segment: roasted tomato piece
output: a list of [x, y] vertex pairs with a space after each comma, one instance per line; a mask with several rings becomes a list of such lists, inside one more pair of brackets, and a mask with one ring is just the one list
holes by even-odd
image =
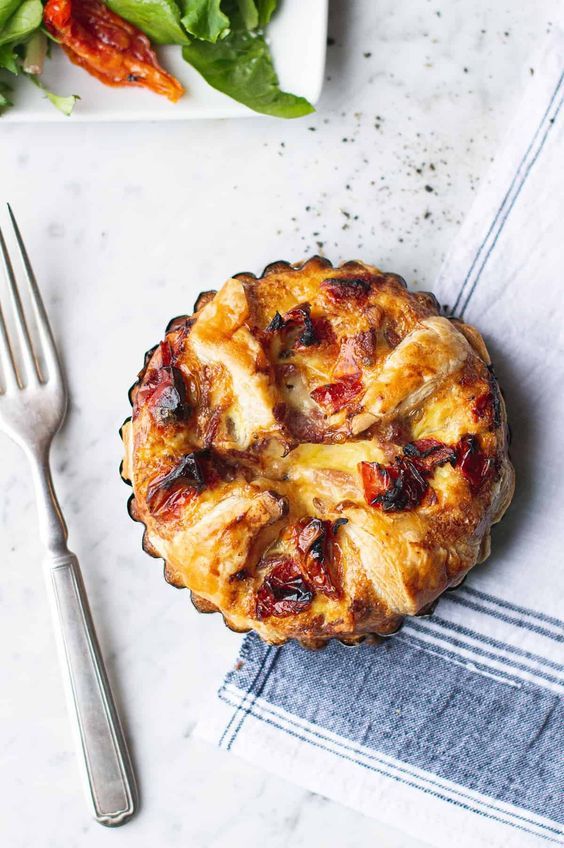
[[284, 328], [297, 327], [300, 331], [292, 346], [293, 348], [307, 347], [318, 344], [320, 340], [315, 330], [315, 326], [310, 314], [311, 310], [309, 303], [305, 303], [290, 310], [284, 317]]
[[411, 509], [421, 504], [427, 493], [433, 494], [427, 479], [433, 475], [435, 468], [448, 462], [454, 465], [457, 461], [457, 450], [435, 439], [427, 438], [408, 443], [403, 448], [403, 456], [396, 457], [393, 465], [385, 466], [378, 463], [359, 463], [366, 499], [369, 504], [379, 507], [384, 511], [401, 511]]
[[150, 399], [150, 405], [153, 416], [157, 422], [167, 423], [171, 421], [185, 420], [189, 412], [186, 396], [186, 387], [182, 373], [179, 369], [173, 366], [169, 366], [160, 369], [158, 373], [159, 381]]
[[360, 462], [360, 470], [366, 499], [369, 505], [375, 506], [386, 512], [401, 511], [412, 509], [421, 503], [428, 490], [429, 486], [425, 475], [409, 457], [398, 457], [393, 465], [385, 466], [378, 463]]
[[72, 62], [82, 67], [105, 84], [113, 86], [141, 86], [165, 96], [173, 102], [177, 101], [184, 92], [182, 85], [161, 67], [148, 39], [138, 28], [127, 22], [109, 9], [101, 0], [47, 0], [43, 14], [44, 26], [61, 44]]
[[472, 410], [475, 418], [478, 420], [483, 418], [491, 413], [492, 403], [492, 397], [491, 393], [488, 389], [487, 391], [478, 396], [474, 402]]
[[304, 578], [299, 566], [292, 559], [285, 557], [275, 559], [256, 596], [256, 616], [259, 621], [271, 616], [284, 617], [305, 611], [311, 605], [313, 598], [313, 591]]
[[410, 457], [417, 467], [421, 470], [430, 473], [437, 466], [443, 465], [448, 462], [454, 465], [457, 459], [457, 454], [455, 449], [437, 440], [430, 438], [420, 439], [404, 445], [403, 451], [406, 456]]
[[134, 416], [138, 415], [141, 409], [147, 404], [160, 382], [160, 373], [162, 369], [158, 368], [153, 368], [146, 372], [142, 384], [135, 395], [134, 406]]
[[363, 385], [360, 379], [355, 376], [344, 377], [341, 381], [320, 386], [313, 390], [310, 394], [313, 400], [321, 406], [326, 411], [331, 414], [336, 413], [363, 392]]
[[334, 538], [336, 531], [342, 522], [335, 527], [331, 522], [317, 518], [305, 518], [297, 524], [295, 531], [297, 548], [302, 556], [301, 564], [308, 580], [314, 589], [330, 597], [338, 597], [340, 593], [338, 574], [338, 567], [340, 556], [340, 549], [336, 543]]
[[173, 365], [173, 354], [171, 346], [169, 342], [166, 340], [161, 342], [159, 346], [159, 350], [161, 358], [161, 367], [167, 367]]
[[179, 517], [184, 506], [198, 493], [194, 488], [183, 484], [180, 481], [169, 487], [161, 489], [157, 489], [152, 493], [152, 497], [148, 503], [151, 514], [157, 516], [169, 519]]
[[501, 403], [499, 389], [494, 373], [489, 365], [490, 372], [488, 379], [489, 388], [477, 397], [473, 406], [473, 414], [476, 420], [487, 418], [496, 427], [501, 426]]
[[457, 456], [457, 464], [461, 472], [468, 482], [472, 493], [477, 494], [482, 486], [495, 470], [495, 461], [492, 457], [487, 457], [480, 448], [478, 438], [474, 435], [467, 434], [460, 439], [456, 448]]
[[370, 275], [359, 277], [336, 277], [325, 279], [320, 286], [337, 302], [352, 301], [356, 304], [366, 300], [371, 288], [371, 279]]
[[325, 342], [332, 343], [336, 340], [332, 326], [328, 319], [322, 316], [312, 317], [310, 303], [303, 303], [290, 310], [283, 316], [277, 311], [264, 330], [268, 335], [284, 331], [286, 333], [289, 347], [282, 355], [289, 355], [288, 350], [305, 348]]
[[264, 332], [270, 333], [274, 333], [282, 329], [285, 325], [285, 320], [277, 310], [273, 317], [266, 327]]
[[263, 331], [259, 331], [264, 345], [269, 343], [269, 337], [275, 334], [281, 334], [284, 347], [279, 353], [280, 360], [293, 356], [295, 351], [303, 350], [315, 345], [335, 343], [335, 333], [329, 320], [323, 316], [311, 317], [311, 308], [309, 302], [298, 305], [290, 310], [283, 316], [277, 311]]
[[177, 515], [181, 507], [193, 497], [204, 489], [209, 480], [209, 474], [206, 474], [205, 452], [185, 454], [169, 472], [154, 479], [147, 489], [146, 501], [150, 512], [156, 515]]
[[156, 423], [166, 423], [185, 420], [191, 411], [187, 400], [186, 385], [183, 374], [173, 363], [174, 359], [170, 345], [166, 342], [162, 342], [159, 347], [159, 354], [155, 355], [156, 360], [160, 354], [161, 367], [154, 367], [146, 374], [142, 386], [136, 394], [134, 413], [137, 415], [142, 406], [147, 405]]

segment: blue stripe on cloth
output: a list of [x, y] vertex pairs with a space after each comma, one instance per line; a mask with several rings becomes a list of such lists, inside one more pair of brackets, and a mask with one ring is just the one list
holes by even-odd
[[480, 600], [496, 605], [520, 615], [538, 619], [538, 620], [554, 626], [560, 629], [564, 635], [564, 621], [548, 615], [525, 607], [519, 606], [479, 590], [468, 585], [464, 584], [455, 590], [458, 596], [462, 594], [469, 594]]
[[[490, 648], [492, 656], [503, 656], [504, 662], [506, 653], [512, 654], [525, 660], [531, 660], [533, 664], [539, 664], [553, 669], [563, 675], [564, 671], [562, 664], [526, 650], [490, 637], [476, 630], [467, 627], [463, 625], [443, 618], [435, 613], [427, 619], [416, 618], [408, 619], [407, 627], [416, 623], [424, 629], [428, 628], [431, 632], [439, 633], [442, 628], [483, 643]], [[523, 668], [529, 668], [534, 667], [523, 662]]]
[[478, 283], [482, 273], [496, 245], [508, 218], [522, 190], [533, 167], [537, 161], [543, 149], [549, 134], [559, 114], [564, 100], [561, 98], [554, 116], [550, 119], [545, 129], [540, 146], [529, 163], [523, 177], [511, 202], [504, 214], [497, 232], [489, 248], [466, 298], [459, 312], [460, 317], [463, 317]]
[[[492, 658], [482, 651], [475, 648], [471, 651], [456, 639], [446, 640], [439, 642], [430, 640], [423, 635], [417, 635], [404, 628], [395, 638], [401, 641], [405, 641], [416, 646], [420, 650], [435, 655], [446, 661], [465, 668], [482, 675], [496, 679], [508, 685], [520, 688], [524, 684], [539, 685], [552, 691], [559, 695], [563, 695], [564, 687], [561, 681], [551, 680], [548, 676], [531, 669], [521, 670], [512, 668], [504, 659], [503, 667], [499, 668], [500, 662], [496, 665], [492, 664]], [[464, 648], [470, 656], [463, 655]]]
[[531, 631], [560, 643], [564, 643], [564, 634], [555, 633], [539, 625], [526, 622], [515, 616], [502, 611], [497, 611], [484, 609], [484, 605], [474, 601], [452, 593], [449, 597], [449, 601], [460, 604], [479, 612], [484, 612], [499, 620], [507, 622]]
[[[464, 648], [480, 656], [504, 662], [506, 672], [510, 677], [512, 669], [521, 670], [528, 672], [553, 683], [562, 685], [564, 682], [562, 678], [562, 666], [556, 663], [552, 664], [555, 669], [560, 672], [560, 676], [551, 673], [538, 668], [534, 668], [527, 664], [504, 656], [500, 657], [499, 653], [469, 644], [453, 635], [441, 634], [435, 630], [431, 630], [426, 624], [415, 619], [411, 619], [402, 631], [402, 635], [415, 635], [409, 631], [428, 633], [434, 636], [441, 636], [444, 640], [445, 645]], [[474, 638], [480, 639], [486, 645], [490, 641], [475, 632], [439, 618], [431, 621], [431, 623], [438, 623], [447, 630], [463, 635], [472, 634]], [[504, 646], [504, 650], [511, 650], [511, 646]], [[518, 677], [513, 676], [513, 680], [518, 680]], [[537, 659], [542, 662], [542, 657]]]
[[[499, 232], [503, 229], [507, 217], [513, 206], [514, 200], [507, 212], [503, 215], [507, 203], [515, 186], [519, 184], [516, 196], [519, 194], [532, 165], [536, 159], [546, 139], [546, 132], [539, 150], [522, 177], [521, 170], [530, 154], [537, 139], [546, 126], [550, 111], [562, 85], [564, 78], [564, 73], [560, 77], [541, 120], [519, 164], [509, 187], [473, 259], [450, 314], [455, 314], [457, 310], [467, 284], [484, 248], [487, 241], [500, 221]], [[460, 312], [461, 316], [467, 306], [477, 279]], [[478, 275], [479, 278], [484, 266], [485, 261]]]
[[[481, 807], [485, 807], [487, 812], [477, 807], [475, 800], [461, 793], [459, 798], [446, 795], [443, 786], [429, 778], [425, 787], [414, 781], [414, 774], [407, 769], [395, 768], [407, 776], [403, 777], [387, 768], [382, 760], [364, 753], [361, 760], [353, 747], [342, 740], [340, 744], [341, 751], [337, 752], [334, 745], [323, 744], [323, 736], [318, 732], [313, 739], [298, 723], [292, 728], [288, 728], [273, 709], [256, 703], [249, 713], [266, 724], [282, 730], [291, 736], [326, 751], [331, 754], [411, 787], [419, 789], [430, 795], [453, 804], [456, 806], [493, 820], [512, 825], [522, 831], [542, 836], [549, 841], [561, 844], [561, 840], [552, 837], [563, 835], [562, 828], [532, 821], [528, 817], [506, 811], [499, 807], [480, 801]], [[224, 690], [221, 694], [222, 701], [231, 706], [238, 708], [238, 700], [232, 696], [232, 690]], [[380, 767], [366, 762], [366, 760], [380, 763]], [[467, 803], [460, 798], [465, 796]], [[538, 829], [533, 831], [531, 825]]]
[[[236, 736], [241, 728], [241, 726], [253, 703], [261, 694], [277, 654], [273, 651], [272, 647], [268, 647], [251, 682], [245, 687], [246, 695], [238, 709], [233, 715], [226, 727], [219, 742], [220, 747], [231, 731], [231, 735], [227, 744], [228, 749], [230, 748], [233, 740]], [[245, 641], [240, 653], [240, 662], [246, 663], [245, 653], [247, 641]], [[271, 659], [271, 664], [267, 665], [268, 659]]]
[[[234, 743], [257, 698], [343, 738], [501, 802], [511, 804], [557, 822], [562, 822], [562, 774], [556, 759], [564, 718], [562, 700], [547, 690], [523, 682], [518, 689], [421, 650], [395, 637], [376, 648], [367, 645], [351, 652], [334, 643], [321, 652], [308, 653], [295, 644], [275, 649], [275, 659], [257, 691], [257, 671], [273, 651], [252, 634], [245, 640], [241, 667], [230, 674], [225, 682], [247, 692], [255, 689], [246, 704], [235, 709], [237, 728], [231, 732], [228, 748]], [[225, 701], [225, 687], [220, 694]]]

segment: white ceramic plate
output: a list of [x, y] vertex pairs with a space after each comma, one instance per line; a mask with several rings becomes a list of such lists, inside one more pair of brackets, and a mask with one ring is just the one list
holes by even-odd
[[[47, 101], [39, 90], [27, 81], [16, 80], [13, 98], [15, 105], [0, 118], [0, 122], [74, 121], [157, 120], [201, 119], [251, 116], [257, 114], [209, 86], [198, 73], [182, 59], [180, 46], [171, 46], [158, 49], [163, 66], [185, 85], [186, 93], [177, 104], [172, 104], [164, 98], [142, 89], [107, 87], [70, 62], [61, 50], [54, 48], [52, 58], [47, 60], [43, 77], [47, 85], [58, 94], [78, 94], [80, 98], [70, 118], [61, 114]], [[328, 0], [281, 0], [280, 8], [268, 28], [268, 36], [281, 86], [285, 90], [305, 97], [314, 104], [322, 89], [326, 48]]]

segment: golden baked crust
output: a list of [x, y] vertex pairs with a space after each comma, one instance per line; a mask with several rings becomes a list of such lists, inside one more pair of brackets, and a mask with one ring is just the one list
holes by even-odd
[[502, 517], [513, 495], [514, 473], [508, 458], [506, 412], [484, 343], [475, 328], [440, 315], [439, 305], [431, 294], [408, 291], [402, 278], [357, 261], [336, 267], [316, 256], [298, 267], [281, 262], [267, 266], [261, 278], [239, 273], [216, 292], [202, 294], [192, 316], [172, 320], [164, 341], [150, 352], [131, 394], [133, 417], [124, 424], [124, 478], [133, 484], [130, 513], [145, 525], [144, 546], [149, 553], [164, 558], [167, 581], [191, 589], [198, 609], [221, 611], [228, 626], [240, 631], [254, 629], [271, 644], [294, 638], [313, 646], [333, 637], [354, 641], [367, 634], [395, 632], [405, 616], [424, 613], [444, 590], [459, 583], [471, 567], [489, 555], [490, 526]]

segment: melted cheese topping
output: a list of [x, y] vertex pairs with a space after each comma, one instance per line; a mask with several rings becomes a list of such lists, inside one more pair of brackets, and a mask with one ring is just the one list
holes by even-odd
[[[189, 319], [176, 321], [149, 359], [133, 392], [133, 419], [124, 426], [124, 477], [133, 484], [132, 515], [146, 525], [144, 544], [151, 554], [165, 558], [167, 580], [192, 590], [200, 607], [220, 610], [229, 626], [239, 630], [253, 629], [275, 644], [294, 637], [310, 644], [336, 636], [348, 639], [395, 630], [403, 617], [426, 609], [447, 587], [457, 584], [488, 548], [489, 527], [501, 517], [513, 494], [513, 471], [507, 456], [505, 409], [490, 369], [486, 347], [475, 329], [441, 316], [432, 296], [408, 292], [402, 280], [363, 263], [349, 263], [337, 269], [317, 257], [299, 268], [276, 262], [259, 279], [247, 274], [231, 279]], [[416, 465], [414, 488], [401, 500], [392, 481], [422, 441], [432, 439], [447, 451], [437, 464]], [[467, 439], [486, 470], [476, 484], [465, 471], [460, 445]], [[368, 468], [388, 485], [386, 497], [370, 499], [364, 472]]]

